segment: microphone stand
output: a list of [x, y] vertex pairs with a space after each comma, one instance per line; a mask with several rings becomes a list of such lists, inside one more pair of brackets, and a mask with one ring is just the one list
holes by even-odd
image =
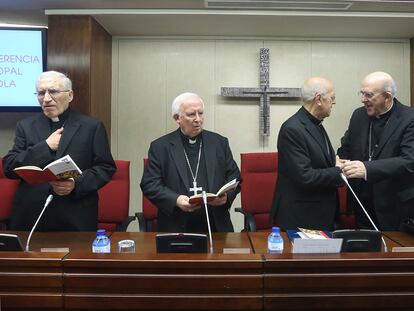
[[[341, 174], [341, 178], [343, 179], [357, 201], [359, 205], [364, 212], [365, 214], [376, 231], [380, 232], [380, 230], [378, 229], [373, 221], [366, 210], [363, 206], [359, 199], [356, 195], [354, 191], [350, 185], [346, 177], [342, 172]], [[381, 234], [381, 238], [384, 246], [384, 251], [386, 252], [388, 251], [386, 243], [382, 235]]]
[[207, 196], [205, 191], [202, 191], [202, 196], [205, 209], [206, 216], [207, 220], [208, 229], [210, 244], [210, 254], [213, 254], [213, 243], [212, 238], [211, 227], [209, 219], [208, 209], [207, 202]]
[[26, 244], [25, 251], [28, 252], [29, 250], [29, 245], [31, 237], [33, 233], [45, 210], [52, 200], [53, 199], [53, 195], [51, 193], [47, 198], [45, 202], [44, 206], [40, 214], [31, 230]]

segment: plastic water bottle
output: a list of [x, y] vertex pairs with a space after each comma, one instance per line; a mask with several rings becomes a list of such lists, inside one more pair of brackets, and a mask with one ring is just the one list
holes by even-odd
[[108, 237], [107, 238], [105, 229], [100, 229], [98, 230], [97, 231], [97, 235], [95, 239], [92, 244], [92, 252], [95, 253], [110, 253], [110, 241]]
[[268, 253], [282, 253], [283, 251], [284, 246], [283, 239], [280, 234], [280, 228], [278, 227], [272, 227], [272, 232], [269, 234], [268, 239]]

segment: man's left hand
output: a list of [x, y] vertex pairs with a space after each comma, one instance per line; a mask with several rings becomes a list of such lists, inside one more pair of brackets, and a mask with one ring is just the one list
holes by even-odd
[[209, 205], [216, 206], [224, 205], [227, 201], [227, 193], [225, 193], [225, 194], [216, 198], [208, 203]]
[[364, 163], [360, 161], [350, 161], [345, 163], [342, 170], [343, 172], [347, 178], [366, 178], [366, 169]]
[[75, 187], [75, 182], [73, 178], [69, 179], [49, 182], [50, 185], [52, 186], [53, 190], [57, 195], [62, 196], [68, 195], [72, 192]]

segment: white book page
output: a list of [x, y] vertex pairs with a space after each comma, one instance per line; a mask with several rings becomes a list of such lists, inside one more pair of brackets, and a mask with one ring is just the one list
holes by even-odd
[[79, 168], [75, 163], [70, 156], [71, 155], [67, 155], [49, 164], [45, 167], [45, 169], [49, 169], [53, 174], [58, 175], [65, 172], [76, 171], [80, 174], [81, 174], [81, 170]]
[[305, 239], [309, 239], [309, 237], [305, 234], [302, 232], [298, 231], [297, 234], [298, 234], [300, 238]]
[[238, 182], [236, 178], [232, 180], [219, 189], [219, 190], [216, 195], [219, 196], [223, 194], [228, 191], [236, 188], [239, 182]]

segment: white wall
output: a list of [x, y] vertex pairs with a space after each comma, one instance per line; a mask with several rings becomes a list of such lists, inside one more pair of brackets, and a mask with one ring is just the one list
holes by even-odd
[[[360, 105], [357, 93], [361, 79], [369, 72], [380, 70], [390, 73], [396, 81], [398, 88], [398, 98], [405, 103], [409, 103], [409, 40], [384, 40], [378, 41], [344, 40], [232, 39], [191, 39], [141, 38], [113, 38], [112, 150], [114, 157], [131, 161], [131, 214], [141, 210], [141, 194], [139, 183], [143, 169], [142, 159], [146, 156], [151, 141], [175, 129], [177, 125], [171, 118], [171, 102], [175, 96], [184, 91], [197, 92], [205, 100], [205, 128], [219, 133], [229, 138], [235, 160], [240, 164], [240, 152], [275, 151], [277, 135], [281, 124], [301, 106], [300, 102], [271, 101], [271, 135], [267, 138], [259, 137], [258, 100], [231, 100], [220, 96], [220, 86], [255, 87], [259, 86], [259, 48], [266, 47], [270, 49], [270, 87], [299, 87], [306, 78], [315, 75], [320, 75], [332, 80], [336, 86], [337, 102], [332, 114], [324, 123], [334, 147], [338, 147], [352, 111]], [[232, 211], [233, 222], [237, 232], [242, 228], [242, 217]], [[237, 199], [232, 207], [239, 206], [241, 200]]]

